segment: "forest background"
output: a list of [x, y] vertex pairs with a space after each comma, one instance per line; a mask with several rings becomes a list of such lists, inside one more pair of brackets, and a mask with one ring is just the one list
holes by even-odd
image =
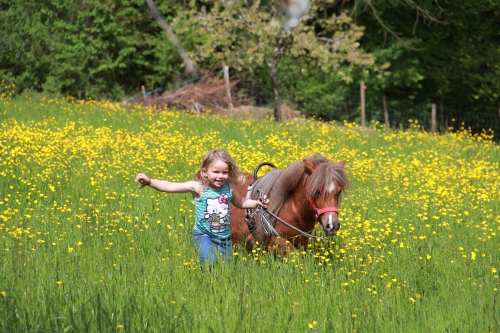
[[143, 86], [151, 90], [187, 81], [199, 75], [219, 70], [225, 65], [229, 66], [232, 79], [238, 81], [234, 98], [250, 98], [255, 105], [273, 106], [273, 92], [278, 82], [281, 102], [310, 116], [339, 120], [358, 121], [360, 116], [360, 81], [365, 83], [368, 120], [383, 120], [383, 103], [390, 112], [392, 126], [406, 126], [409, 118], [422, 119], [425, 128], [432, 104], [437, 105], [439, 126], [442, 130], [464, 120], [475, 131], [490, 127], [499, 132], [500, 86], [500, 2], [493, 0], [415, 1], [409, 0], [323, 0], [311, 2], [311, 8], [298, 27], [290, 31], [271, 29], [284, 16], [272, 1], [243, 1], [239, 2], [217, 1], [155, 0], [158, 10], [165, 18], [200, 71], [196, 74], [186, 72], [184, 64], [175, 46], [153, 18], [145, 1], [93, 0], [0, 0], [0, 78], [5, 82], [15, 82], [17, 94], [42, 94], [55, 97], [68, 96], [119, 101], [139, 95]]

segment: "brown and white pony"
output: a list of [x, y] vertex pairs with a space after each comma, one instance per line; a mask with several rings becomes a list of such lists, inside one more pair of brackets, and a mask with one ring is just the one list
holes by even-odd
[[[335, 235], [340, 228], [338, 208], [341, 192], [348, 187], [349, 183], [344, 167], [345, 161], [335, 163], [320, 155], [316, 155], [294, 162], [285, 169], [280, 170], [276, 169], [268, 172], [263, 176], [254, 181], [254, 177], [247, 173], [245, 185], [237, 187], [239, 194], [246, 197], [248, 185], [254, 182], [248, 197], [258, 199], [257, 190], [259, 190], [269, 198], [268, 211], [273, 213], [281, 219], [304, 232], [310, 233], [314, 228], [317, 221], [322, 225], [325, 235]], [[303, 247], [307, 245], [309, 238], [265, 213], [256, 214], [256, 227], [251, 233], [245, 220], [245, 211], [240, 209], [231, 209], [230, 226], [233, 244], [241, 244], [246, 246], [247, 250], [253, 249], [256, 240], [260, 245], [278, 249], [283, 254], [294, 251], [298, 247]], [[266, 214], [280, 236], [266, 235], [261, 223], [262, 214]]]

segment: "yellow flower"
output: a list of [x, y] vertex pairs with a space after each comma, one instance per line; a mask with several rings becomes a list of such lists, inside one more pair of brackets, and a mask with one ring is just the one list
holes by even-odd
[[7, 293], [5, 291], [1, 291], [3, 292], [0, 292], [0, 294], [4, 297], [6, 297]]

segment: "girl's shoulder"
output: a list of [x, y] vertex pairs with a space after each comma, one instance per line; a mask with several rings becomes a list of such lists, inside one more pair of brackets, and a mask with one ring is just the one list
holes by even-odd
[[235, 191], [237, 194], [237, 185], [235, 183], [231, 182], [227, 182], [228, 186], [228, 191], [230, 191], [231, 195], [234, 195]]
[[221, 190], [230, 191], [232, 192], [235, 187], [235, 186], [232, 182], [228, 181], [222, 186]]

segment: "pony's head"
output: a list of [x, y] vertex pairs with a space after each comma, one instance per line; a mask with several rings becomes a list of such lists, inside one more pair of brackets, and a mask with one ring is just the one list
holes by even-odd
[[307, 198], [316, 216], [317, 221], [322, 225], [325, 235], [330, 236], [336, 234], [340, 227], [340, 223], [338, 218], [339, 214], [338, 208], [340, 199], [342, 193], [349, 185], [347, 176], [344, 167], [346, 161], [342, 161], [338, 163], [332, 162], [321, 156], [315, 156], [303, 160], [306, 172], [309, 176], [305, 180], [307, 184]]

